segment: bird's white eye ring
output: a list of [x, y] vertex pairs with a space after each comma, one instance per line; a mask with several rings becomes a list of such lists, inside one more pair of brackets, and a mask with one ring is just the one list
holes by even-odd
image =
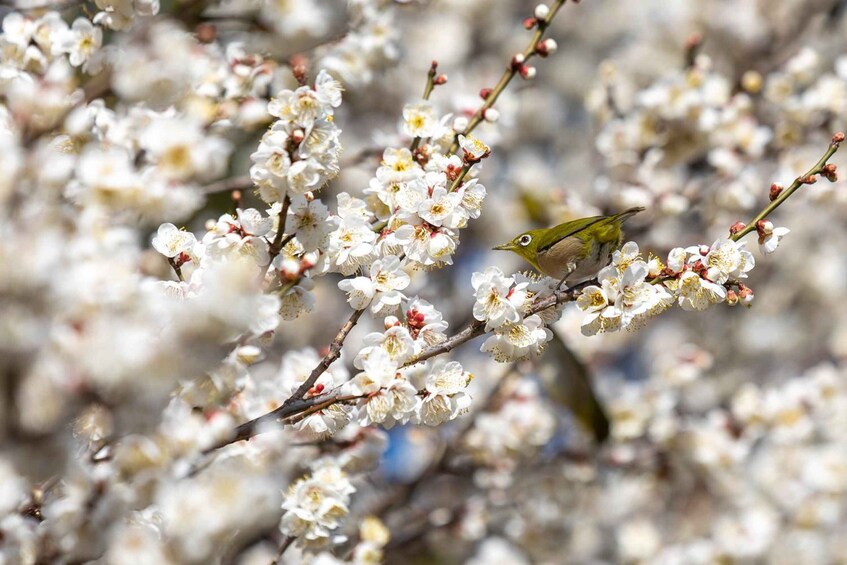
[[528, 246], [532, 239], [532, 236], [528, 234], [524, 234], [519, 238], [518, 243], [522, 246]]

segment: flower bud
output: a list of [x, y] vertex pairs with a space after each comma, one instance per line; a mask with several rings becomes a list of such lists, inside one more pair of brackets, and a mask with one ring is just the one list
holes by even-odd
[[447, 83], [448, 81], [448, 77], [444, 74], [438, 74], [433, 80], [433, 84], [436, 85], [443, 85]]
[[729, 232], [730, 230], [730, 235], [734, 235], [739, 232], [743, 230], [746, 226], [743, 222], [736, 222], [730, 227]]
[[459, 116], [454, 119], [452, 127], [455, 132], [463, 132], [467, 129], [468, 125], [468, 121], [467, 117], [463, 116]]
[[534, 78], [536, 74], [536, 68], [532, 66], [522, 65], [519, 70], [521, 77], [527, 80], [530, 80]]
[[483, 112], [483, 117], [486, 122], [493, 123], [497, 122], [500, 116], [499, 111], [494, 108], [486, 108]]
[[315, 196], [313, 191], [308, 191], [304, 193], [304, 197], [308, 203], [314, 201], [315, 197]]
[[817, 178], [813, 175], [807, 175], [809, 176], [802, 177], [798, 179], [801, 184], [806, 184], [810, 185], [815, 183], [817, 182]]
[[832, 143], [836, 143], [835, 144], [843, 142], [845, 139], [845, 134], [842, 132], [838, 132], [832, 136]]
[[396, 326], [400, 323], [398, 318], [395, 316], [387, 316], [384, 320], [384, 326], [386, 330]]
[[546, 57], [551, 54], [555, 53], [558, 47], [557, 43], [553, 38], [548, 38], [539, 42], [536, 46], [536, 51], [540, 57]]
[[772, 222], [768, 220], [759, 220], [756, 225], [757, 233], [762, 236], [770, 235], [773, 231], [774, 227]]
[[299, 278], [301, 271], [301, 262], [294, 259], [284, 259], [280, 268], [280, 277], [291, 282]]
[[732, 289], [728, 289], [726, 295], [726, 302], [729, 306], [733, 306], [737, 305], [739, 301], [739, 297], [736, 291]]
[[783, 190], [785, 188], [781, 184], [777, 183], [773, 183], [770, 187], [769, 192], [769, 201], [773, 201], [777, 199]]
[[251, 365], [258, 361], [262, 354], [262, 350], [258, 347], [253, 345], [245, 345], [236, 349], [235, 353], [238, 361], [246, 365]]
[[488, 98], [492, 91], [492, 89], [490, 88], [484, 88], [480, 90], [479, 94], [482, 99], [485, 100]]
[[291, 134], [291, 139], [294, 143], [299, 145], [305, 138], [305, 134], [303, 130], [298, 128], [294, 130]]
[[821, 175], [831, 182], [835, 182], [838, 180], [837, 173], [837, 168], [835, 164], [829, 163], [823, 167], [822, 172], [821, 170]]
[[744, 305], [749, 306], [752, 302], [754, 298], [754, 294], [751, 289], [745, 286], [741, 286], [738, 294], [741, 301]]
[[530, 30], [534, 28], [538, 21], [537, 18], [533, 17], [528, 17], [523, 20], [523, 25], [525, 29]]
[[525, 56], [521, 53], [517, 53], [512, 57], [511, 62], [511, 68], [516, 70], [520, 70], [523, 66], [526, 60]]
[[549, 14], [549, 7], [544, 4], [538, 4], [534, 10], [534, 15], [536, 19], [541, 20], [545, 19]]

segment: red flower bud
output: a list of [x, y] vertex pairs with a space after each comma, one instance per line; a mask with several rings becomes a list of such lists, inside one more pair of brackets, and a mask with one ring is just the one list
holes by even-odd
[[832, 143], [836, 143], [835, 144], [843, 142], [845, 139], [845, 134], [842, 132], [838, 132], [833, 135], [832, 139]]
[[448, 79], [446, 75], [444, 74], [438, 74], [433, 80], [433, 84], [436, 85], [442, 85], [447, 83]]
[[480, 97], [484, 100], [487, 99], [490, 94], [491, 94], [492, 90], [491, 88], [482, 88], [479, 93]]
[[536, 25], [538, 20], [534, 17], [528, 17], [523, 20], [523, 25], [525, 29], [529, 30], [533, 29]]
[[776, 200], [782, 192], [784, 187], [780, 184], [774, 183], [770, 186], [769, 193], [769, 200], [772, 201]]
[[739, 232], [743, 230], [746, 226], [743, 222], [736, 222], [730, 227], [729, 232], [730, 230], [730, 235], [734, 235]]

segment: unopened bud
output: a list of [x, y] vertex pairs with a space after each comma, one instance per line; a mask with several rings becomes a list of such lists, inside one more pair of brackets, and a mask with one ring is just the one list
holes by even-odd
[[754, 298], [754, 293], [750, 288], [746, 287], [741, 287], [738, 294], [740, 299], [743, 304], [749, 306], [752, 302]]
[[801, 184], [806, 184], [810, 185], [815, 183], [817, 182], [817, 178], [813, 175], [809, 175], [809, 176], [802, 177], [798, 179]]
[[536, 51], [540, 57], [546, 57], [551, 54], [555, 53], [558, 47], [557, 43], [553, 38], [548, 38], [536, 44]]
[[763, 236], [770, 235], [773, 231], [774, 227], [772, 222], [768, 220], [759, 220], [756, 224], [756, 229], [758, 234]]
[[484, 120], [490, 123], [494, 123], [498, 120], [500, 115], [499, 111], [494, 108], [486, 108], [483, 112], [483, 116]]
[[726, 302], [729, 306], [733, 306], [737, 305], [739, 301], [739, 297], [736, 291], [732, 289], [728, 289], [726, 295]]
[[730, 235], [734, 235], [739, 232], [743, 230], [746, 226], [743, 222], [736, 222], [730, 227], [729, 232], [730, 230]]
[[303, 195], [307, 202], [311, 202], [315, 199], [315, 195], [313, 191], [307, 191]]
[[200, 43], [213, 43], [217, 37], [217, 28], [215, 24], [207, 22], [198, 25], [195, 30], [196, 36]]
[[294, 259], [284, 259], [280, 269], [280, 275], [284, 280], [292, 281], [299, 278], [301, 271], [301, 262]]
[[433, 84], [436, 85], [443, 85], [447, 83], [448, 81], [448, 77], [444, 74], [438, 74], [433, 80]]
[[464, 116], [459, 116], [454, 119], [452, 127], [455, 132], [463, 132], [467, 129], [468, 125], [468, 118]]
[[533, 66], [529, 66], [525, 65], [521, 66], [519, 71], [522, 78], [528, 80], [533, 79], [536, 75], [536, 68]]
[[305, 132], [300, 128], [294, 130], [291, 134], [291, 138], [294, 143], [299, 144], [304, 140], [305, 136]]
[[384, 326], [386, 330], [396, 326], [400, 323], [398, 318], [395, 316], [387, 316], [384, 320]]
[[541, 20], [545, 19], [549, 15], [549, 11], [550, 11], [548, 6], [544, 4], [538, 4], [534, 10], [534, 15], [536, 19]]
[[236, 190], [231, 193], [231, 197], [233, 201], [237, 203], [238, 202], [242, 199], [242, 193], [240, 190]]
[[769, 200], [772, 201], [776, 200], [782, 192], [784, 188], [781, 184], [777, 183], [773, 183], [770, 187], [769, 192]]
[[838, 180], [837, 173], [837, 168], [835, 164], [830, 163], [825, 165], [821, 171], [821, 175], [831, 182], [835, 182]]
[[523, 20], [523, 25], [525, 29], [530, 30], [534, 28], [537, 23], [537, 18], [533, 17], [528, 17]]
[[313, 267], [318, 262], [319, 256], [316, 251], [312, 251], [304, 254], [301, 258], [300, 265], [302, 270], [307, 270]]
[[432, 60], [431, 65], [431, 70], [434, 74], [437, 70], [438, 64], [437, 60]]
[[479, 95], [483, 100], [486, 100], [489, 96], [491, 94], [492, 90], [491, 88], [484, 88], [480, 90]]
[[840, 143], [844, 141], [845, 139], [845, 134], [842, 132], [838, 132], [832, 136], [832, 143]]
[[699, 248], [699, 252], [700, 254], [705, 256], [706, 255], [710, 252], [710, 247], [706, 245], [700, 245]]
[[511, 65], [512, 69], [521, 69], [526, 60], [526, 59], [523, 53], [517, 53], [512, 57], [511, 61]]

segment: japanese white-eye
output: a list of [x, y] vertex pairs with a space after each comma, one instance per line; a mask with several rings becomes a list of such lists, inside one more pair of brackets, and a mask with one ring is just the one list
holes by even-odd
[[509, 250], [521, 256], [537, 270], [549, 276], [557, 278], [564, 282], [571, 283], [590, 278], [611, 262], [612, 253], [620, 247], [623, 238], [622, 223], [633, 215], [644, 210], [644, 207], [634, 207], [611, 216], [595, 216], [565, 222], [554, 227], [531, 230], [521, 234], [508, 243], [494, 247], [495, 250]]

